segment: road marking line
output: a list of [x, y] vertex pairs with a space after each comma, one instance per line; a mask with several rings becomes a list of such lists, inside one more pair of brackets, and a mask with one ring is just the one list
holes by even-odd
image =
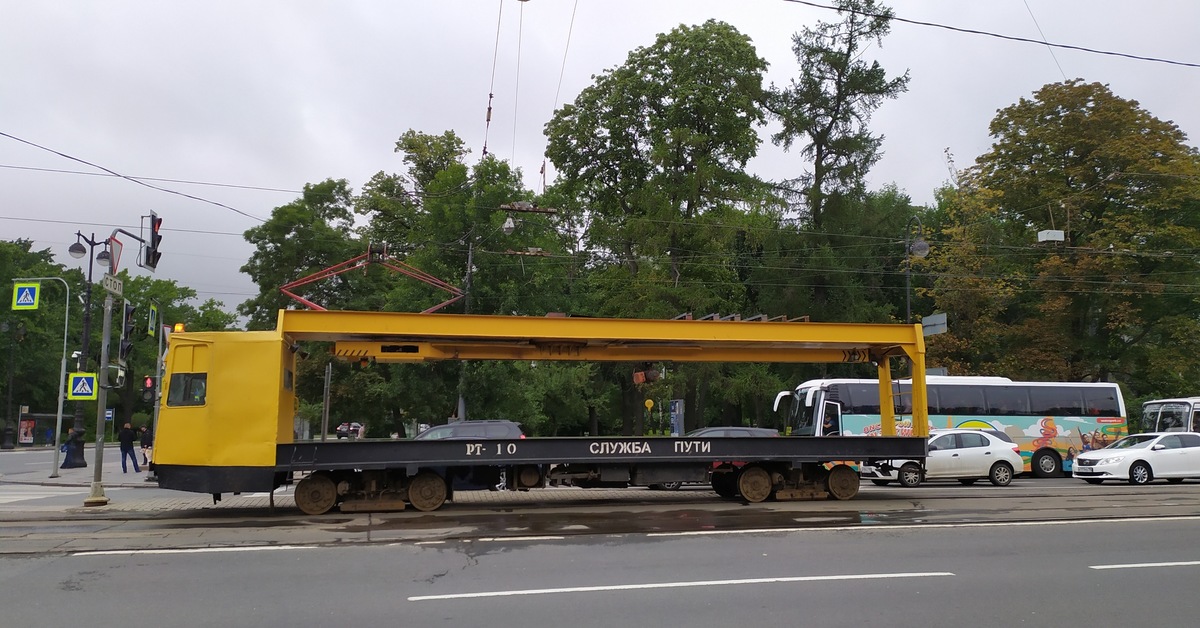
[[554, 540], [565, 540], [565, 536], [515, 536], [511, 537], [483, 537], [474, 540], [478, 542], [494, 542], [517, 541], [531, 541]]
[[649, 537], [711, 536], [749, 534], [845, 531], [871, 532], [876, 531], [974, 528], [1052, 526], [1091, 524], [1164, 522], [1169, 521], [1200, 521], [1200, 516], [1173, 516], [1171, 517], [1132, 517], [1112, 519], [1083, 519], [1040, 521], [1027, 521], [927, 524], [910, 524], [892, 525], [888, 524], [868, 525], [807, 527], [724, 530], [705, 530], [674, 532], [657, 532], [645, 533]]
[[919, 572], [915, 573], [895, 573], [819, 576], [788, 577], [657, 583], [556, 588], [500, 591], [407, 597], [407, 601], [424, 601], [532, 595], [563, 593], [596, 592], [699, 587], [757, 584], [884, 579], [955, 576], [950, 572]]
[[1200, 565], [1200, 561], [1183, 561], [1179, 562], [1138, 563], [1130, 564], [1094, 565], [1089, 567], [1090, 569], [1099, 570], [1124, 569], [1137, 568], [1169, 567], [1186, 566], [1193, 566]]
[[208, 548], [153, 549], [149, 550], [121, 550], [83, 551], [74, 553], [71, 555], [77, 557], [84, 556], [129, 555], [170, 554], [216, 553], [286, 550], [309, 549], [318, 549], [314, 546], [277, 545], [271, 546], [220, 547]]

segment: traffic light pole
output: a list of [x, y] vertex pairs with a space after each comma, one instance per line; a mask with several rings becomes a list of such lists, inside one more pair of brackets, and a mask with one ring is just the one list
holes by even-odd
[[113, 296], [111, 292], [106, 295], [104, 306], [104, 312], [101, 345], [100, 367], [97, 376], [97, 424], [93, 481], [91, 485], [91, 492], [84, 502], [84, 506], [102, 506], [109, 504], [109, 499], [105, 496], [102, 481], [102, 467], [104, 448], [104, 424], [106, 412], [107, 394], [109, 383], [109, 342], [113, 304]]
[[164, 371], [164, 353], [165, 329], [163, 325], [158, 325], [157, 331], [158, 343], [155, 366], [153, 406], [151, 434], [151, 446], [148, 475], [145, 481], [152, 482], [157, 482], [157, 478], [153, 464], [153, 443], [156, 438], [161, 400], [162, 378]]

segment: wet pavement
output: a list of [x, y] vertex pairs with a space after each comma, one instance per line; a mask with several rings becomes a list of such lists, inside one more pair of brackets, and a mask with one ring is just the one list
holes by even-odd
[[865, 483], [858, 497], [847, 502], [834, 500], [748, 503], [721, 499], [704, 487], [686, 487], [681, 490], [551, 488], [521, 492], [463, 491], [437, 512], [331, 513], [320, 516], [303, 515], [295, 506], [288, 486], [271, 494], [227, 495], [215, 504], [211, 496], [161, 490], [144, 473], [121, 473], [116, 449], [106, 451], [102, 482], [110, 502], [105, 506], [84, 507], [94, 475], [93, 468], [61, 469], [55, 478], [49, 478], [48, 452], [0, 452], [0, 554], [21, 554], [173, 548], [204, 548], [261, 545], [473, 541], [633, 535], [724, 534], [818, 528], [953, 525], [1000, 525], [1040, 521], [1074, 521], [1131, 517], [1190, 517], [1200, 515], [1200, 483], [1138, 487], [1116, 485], [1090, 486], [1072, 479], [1048, 480], [1018, 479], [1011, 487], [926, 485], [919, 488], [877, 487]]

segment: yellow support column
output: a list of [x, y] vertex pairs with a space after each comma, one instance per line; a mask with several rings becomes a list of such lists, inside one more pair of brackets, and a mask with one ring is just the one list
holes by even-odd
[[914, 436], [928, 437], [929, 433], [928, 404], [928, 399], [926, 383], [926, 373], [923, 342], [919, 342], [917, 348], [909, 356], [911, 361], [912, 397], [913, 412], [912, 416], [913, 432]]
[[896, 426], [894, 410], [895, 404], [892, 395], [892, 387], [889, 357], [885, 356], [878, 361], [879, 394], [881, 422], [881, 436], [896, 436]]

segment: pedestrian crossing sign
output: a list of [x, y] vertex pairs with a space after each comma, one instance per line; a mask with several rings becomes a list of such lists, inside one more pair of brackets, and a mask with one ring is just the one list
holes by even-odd
[[96, 400], [98, 392], [97, 379], [97, 373], [74, 372], [70, 374], [67, 395], [67, 400]]
[[40, 284], [36, 283], [15, 283], [14, 288], [12, 306], [12, 310], [37, 310], [40, 298]]

